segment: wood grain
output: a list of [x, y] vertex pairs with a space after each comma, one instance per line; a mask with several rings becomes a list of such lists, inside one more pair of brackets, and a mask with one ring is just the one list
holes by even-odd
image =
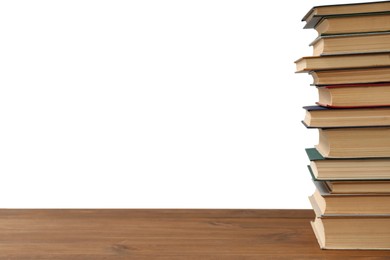
[[343, 259], [390, 259], [390, 251], [342, 251], [320, 250], [309, 223], [314, 217], [312, 210], [219, 210], [197, 209], [96, 209], [1, 209], [0, 214], [0, 259], [166, 259], [238, 259]]

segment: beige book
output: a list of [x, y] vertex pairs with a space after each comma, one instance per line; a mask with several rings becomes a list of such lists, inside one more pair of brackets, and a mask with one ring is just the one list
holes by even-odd
[[367, 68], [341, 69], [331, 70], [314, 70], [308, 73], [313, 77], [313, 85], [325, 85], [348, 84], [371, 83], [377, 83], [390, 82], [390, 67], [371, 67]]
[[318, 37], [315, 41], [310, 44], [313, 48], [313, 55], [316, 56], [324, 55], [345, 54], [358, 53], [379, 52], [383, 52], [390, 51], [390, 35], [389, 31], [384, 33], [374, 33], [352, 34], [334, 35], [324, 36]]
[[370, 215], [379, 215], [390, 214], [390, 194], [378, 194], [374, 193], [366, 194], [332, 194], [328, 192], [324, 193], [317, 188], [313, 194], [311, 199], [315, 201], [319, 208], [321, 215], [327, 215], [348, 214], [355, 215], [353, 214]]
[[331, 194], [352, 194], [356, 193], [359, 194], [382, 193], [386, 193], [390, 194], [390, 180], [385, 181], [373, 180], [369, 180], [363, 181], [359, 180], [351, 181], [350, 180], [340, 181], [330, 180], [332, 181], [325, 181], [325, 183], [329, 188]]
[[319, 35], [326, 34], [342, 34], [351, 33], [374, 32], [381, 32], [390, 30], [390, 11], [385, 13], [370, 15], [365, 15], [343, 16], [332, 16], [324, 17], [314, 28], [318, 33]]
[[365, 84], [343, 85], [326, 86], [322, 87], [317, 87], [318, 93], [318, 104], [328, 107], [337, 107], [341, 108], [350, 107], [365, 107], [386, 106], [390, 106], [390, 83], [384, 83], [380, 84]]
[[390, 107], [366, 108], [340, 109], [335, 109], [325, 108], [313, 106], [307, 106], [303, 122], [306, 126], [311, 127], [315, 127], [319, 128], [330, 127], [367, 126], [390, 126]]
[[315, 200], [310, 196], [310, 201], [315, 212], [316, 217], [311, 223], [315, 235], [321, 249], [343, 249], [390, 250], [390, 215], [361, 215], [357, 214], [353, 215], [345, 215], [341, 214], [332, 216], [321, 214]]
[[345, 4], [329, 5], [315, 6], [309, 10], [307, 14], [302, 18], [302, 21], [306, 22], [305, 28], [313, 28], [318, 22], [320, 20], [325, 16], [334, 15], [356, 15], [361, 14], [376, 13], [390, 11], [390, 1], [383, 1], [379, 2], [371, 2], [357, 3]]
[[312, 227], [318, 242], [321, 249], [342, 249], [375, 250], [390, 250], [390, 216], [376, 217], [357, 217], [351, 216], [345, 217], [339, 216], [341, 217], [327, 218], [315, 218], [315, 220], [311, 222]]
[[363, 127], [359, 128], [329, 128], [319, 129], [319, 142], [316, 148], [321, 155], [326, 158], [361, 158], [390, 157], [390, 127]]
[[339, 55], [317, 56], [311, 56], [303, 57], [295, 61], [296, 67], [296, 72], [307, 72], [319, 70], [340, 69], [360, 68], [375, 67], [381, 67], [390, 66], [390, 52], [383, 53], [374, 53], [352, 54]]
[[352, 159], [334, 160], [330, 159], [326, 160], [316, 160], [310, 162], [310, 168], [314, 177], [321, 180], [390, 180], [390, 158], [385, 158], [381, 159]]

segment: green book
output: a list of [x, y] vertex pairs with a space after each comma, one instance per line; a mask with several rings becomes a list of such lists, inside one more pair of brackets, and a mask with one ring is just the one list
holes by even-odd
[[327, 159], [321, 155], [316, 148], [306, 148], [305, 150], [308, 156], [310, 161], [323, 160]]

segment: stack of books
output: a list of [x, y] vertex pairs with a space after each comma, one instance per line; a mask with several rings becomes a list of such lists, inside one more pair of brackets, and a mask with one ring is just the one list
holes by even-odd
[[306, 149], [310, 162], [308, 168], [316, 188], [310, 200], [317, 217], [311, 223], [321, 249], [390, 249], [390, 1], [365, 3], [321, 6], [313, 7], [303, 19], [306, 23], [305, 28], [314, 28], [318, 33], [318, 37], [310, 44], [313, 48], [313, 56], [301, 58], [295, 62], [297, 72], [305, 72], [312, 76], [314, 81], [313, 85], [318, 89], [318, 99], [315, 106], [305, 106], [306, 114], [303, 122], [306, 127], [319, 129], [319, 141], [315, 147]]

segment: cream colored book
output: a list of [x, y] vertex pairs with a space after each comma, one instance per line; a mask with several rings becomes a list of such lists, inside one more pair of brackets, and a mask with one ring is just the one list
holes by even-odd
[[361, 84], [339, 85], [326, 86], [322, 87], [317, 87], [318, 93], [318, 100], [317, 104], [322, 106], [338, 108], [357, 107], [367, 107], [390, 106], [390, 83], [382, 83], [380, 84]]
[[335, 109], [319, 106], [304, 106], [305, 114], [303, 122], [307, 127], [321, 128], [332, 127], [345, 127], [368, 126], [390, 126], [390, 107], [362, 108]]
[[329, 188], [331, 194], [355, 194], [353, 193], [362, 194], [369, 194], [373, 193], [378, 194], [390, 194], [390, 180], [385, 181], [373, 180], [368, 180], [364, 181], [360, 180], [356, 180], [352, 181], [350, 180], [338, 181], [333, 180], [329, 181], [325, 181], [325, 183]]
[[343, 250], [341, 249], [356, 250], [390, 250], [390, 216], [376, 217], [371, 217], [367, 216], [363, 217], [355, 216], [340, 216], [332, 218], [330, 217], [316, 218], [311, 223], [312, 227], [318, 242], [321, 249], [336, 249]]
[[352, 54], [338, 55], [316, 56], [311, 56], [303, 57], [295, 61], [296, 67], [296, 72], [307, 72], [319, 70], [340, 69], [362, 68], [375, 67], [381, 67], [390, 66], [390, 52], [386, 52], [382, 53], [370, 53]]
[[328, 158], [371, 158], [390, 157], [390, 127], [361, 127], [357, 128], [329, 128], [319, 129], [319, 142], [316, 148], [323, 157]]
[[383, 52], [390, 51], [390, 32], [384, 32], [382, 33], [373, 33], [351, 34], [320, 36], [314, 41], [309, 45], [313, 47], [313, 56], [327, 55], [342, 54], [363, 53], [374, 52]]
[[379, 83], [390, 82], [390, 67], [371, 67], [367, 68], [360, 68], [328, 70], [314, 70], [309, 72], [313, 79], [313, 84], [318, 86], [325, 85], [351, 84], [370, 83]]
[[[344, 177], [343, 174], [340, 175], [335, 178], [317, 178], [313, 172], [312, 167], [308, 165], [308, 169], [314, 181], [318, 181], [322, 182], [326, 185], [327, 189], [330, 194], [369, 194], [373, 193], [382, 194], [390, 194], [390, 178], [375, 178], [369, 173], [366, 179], [362, 178], [350, 177]], [[312, 164], [317, 162], [326, 161], [345, 161], [343, 160], [331, 160], [326, 160], [311, 161]], [[366, 161], [371, 161], [370, 159]]]
[[351, 33], [374, 32], [381, 32], [390, 30], [390, 12], [383, 13], [366, 15], [348, 15], [328, 16], [323, 18], [314, 28], [318, 33], [319, 35], [328, 34], [342, 34]]
[[310, 201], [315, 212], [316, 217], [311, 223], [311, 225], [318, 242], [321, 249], [331, 249], [378, 250], [390, 250], [390, 215], [361, 215], [357, 214], [353, 215], [344, 215], [342, 214], [330, 216], [321, 214], [315, 200], [310, 197]]
[[313, 28], [323, 17], [333, 15], [356, 15], [369, 14], [382, 13], [390, 10], [390, 1], [381, 1], [377, 2], [373, 2], [353, 3], [345, 4], [329, 5], [315, 6], [309, 10], [307, 14], [302, 18], [302, 21], [306, 22], [305, 28]]
[[390, 215], [390, 194], [386, 193], [368, 193], [364, 194], [350, 193], [346, 194], [342, 193], [334, 194], [330, 193], [328, 189], [323, 181], [313, 181], [317, 187], [310, 200], [314, 200], [320, 211], [321, 215], [337, 215], [342, 214], [347, 215], [349, 214], [354, 215], [358, 214], [363, 215]]
[[313, 175], [316, 179], [325, 180], [390, 180], [390, 158], [385, 158], [381, 159], [344, 159], [340, 160], [336, 159], [314, 160], [310, 162], [310, 169]]

